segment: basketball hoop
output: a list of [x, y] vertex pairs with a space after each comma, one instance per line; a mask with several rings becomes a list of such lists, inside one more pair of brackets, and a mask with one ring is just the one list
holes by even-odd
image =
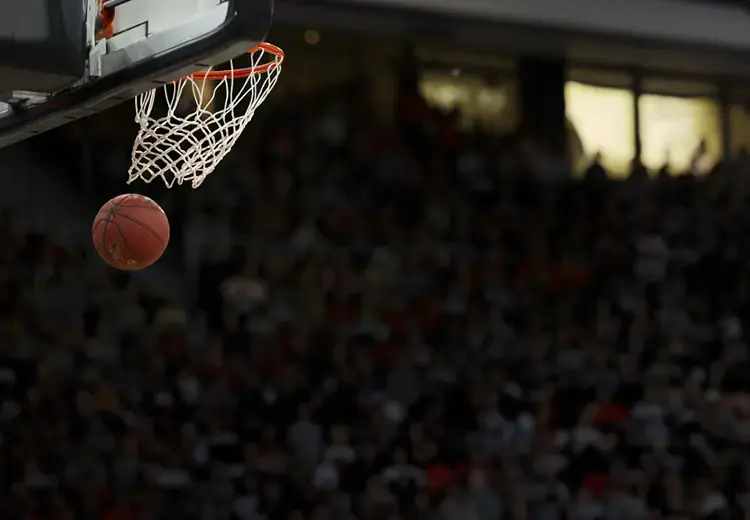
[[[139, 179], [148, 183], [160, 177], [168, 188], [188, 182], [196, 189], [231, 150], [257, 109], [265, 100], [277, 82], [284, 58], [283, 49], [268, 43], [261, 43], [249, 51], [250, 63], [249, 67], [237, 68], [232, 61], [227, 70], [208, 70], [195, 73], [164, 86], [139, 95], [135, 99], [136, 114], [135, 120], [139, 127], [132, 151], [132, 163], [128, 173], [128, 184]], [[167, 107], [166, 115], [157, 117], [151, 114], [159, 92], [164, 96]], [[182, 103], [186, 95], [191, 95], [195, 108], [183, 113]]]

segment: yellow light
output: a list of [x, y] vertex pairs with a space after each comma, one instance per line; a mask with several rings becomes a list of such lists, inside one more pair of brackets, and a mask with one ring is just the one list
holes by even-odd
[[713, 158], [711, 165], [720, 156], [722, 147], [721, 128], [718, 105], [712, 99], [696, 98], [683, 98], [655, 95], [643, 95], [639, 101], [641, 117], [640, 133], [643, 143], [643, 152], [642, 163], [652, 169], [659, 169], [667, 160], [676, 173], [687, 171], [692, 167], [696, 152], [701, 142], [705, 141], [708, 155]]
[[310, 29], [304, 32], [303, 37], [305, 42], [309, 45], [317, 45], [321, 41], [321, 37], [318, 31]]
[[627, 174], [635, 152], [634, 131], [634, 117], [633, 108], [634, 96], [629, 90], [598, 87], [574, 82], [567, 82], [565, 89], [567, 117], [574, 127], [583, 146], [584, 156], [579, 158], [579, 163], [574, 165], [579, 172], [588, 165], [592, 156], [601, 152], [605, 168], [613, 175], [620, 176]]

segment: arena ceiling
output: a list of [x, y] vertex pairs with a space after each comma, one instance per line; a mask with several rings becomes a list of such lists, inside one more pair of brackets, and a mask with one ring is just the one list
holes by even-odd
[[572, 31], [516, 23], [490, 22], [437, 14], [428, 14], [413, 10], [380, 8], [336, 0], [277, 0], [276, 23], [298, 24], [318, 28], [332, 27], [399, 40], [411, 39], [441, 43], [465, 51], [473, 49], [514, 54], [530, 53], [564, 56], [572, 66], [623, 69], [674, 78], [735, 82], [750, 80], [750, 50], [730, 49], [714, 46], [677, 43], [656, 38], [646, 39], [576, 30]]

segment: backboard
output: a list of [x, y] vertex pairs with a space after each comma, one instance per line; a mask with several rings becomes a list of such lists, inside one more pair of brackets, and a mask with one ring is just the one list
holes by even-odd
[[[264, 39], [270, 26], [273, 10], [272, 0], [4, 0], [0, 20], [0, 148], [108, 108], [120, 102], [194, 72], [225, 62], [246, 52]], [[101, 30], [102, 8], [115, 17], [105, 38], [95, 36]]]

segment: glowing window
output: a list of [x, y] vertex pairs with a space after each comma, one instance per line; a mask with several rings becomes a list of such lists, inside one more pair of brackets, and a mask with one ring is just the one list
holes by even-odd
[[602, 157], [602, 162], [609, 173], [615, 176], [628, 174], [635, 152], [634, 115], [634, 94], [625, 89], [599, 87], [573, 82], [567, 82], [565, 89], [566, 111], [568, 120], [572, 126], [582, 150], [573, 150], [574, 167], [579, 172], [587, 166], [595, 154], [600, 153]]
[[642, 144], [642, 161], [649, 169], [657, 169], [667, 163], [673, 172], [678, 173], [689, 171], [696, 165], [699, 173], [709, 171], [721, 154], [722, 144], [719, 108], [715, 101], [705, 98], [684, 98], [654, 95], [644, 95], [639, 99], [640, 121], [640, 133]]
[[462, 117], [462, 124], [466, 127], [471, 127], [477, 124], [486, 128], [493, 128], [499, 130], [508, 130], [514, 127], [516, 120], [516, 102], [514, 85], [510, 82], [502, 85], [490, 85], [481, 77], [468, 74], [464, 75], [457, 71], [453, 74], [441, 73], [427, 73], [422, 76], [420, 83], [421, 92], [427, 102], [432, 106], [445, 110], [459, 109]]

